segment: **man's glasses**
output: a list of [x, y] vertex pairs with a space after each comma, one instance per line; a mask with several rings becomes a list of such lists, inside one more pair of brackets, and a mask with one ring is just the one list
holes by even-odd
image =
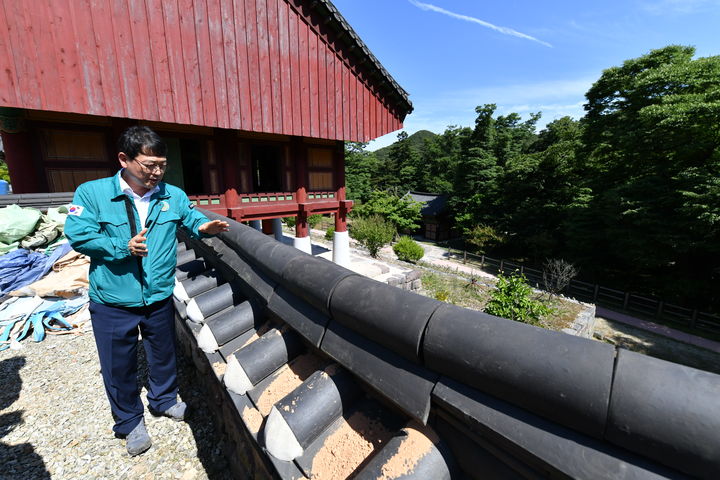
[[135, 161], [145, 170], [149, 172], [153, 172], [157, 170], [157, 171], [164, 172], [168, 169], [168, 163], [145, 163], [141, 162], [136, 159], [132, 159]]

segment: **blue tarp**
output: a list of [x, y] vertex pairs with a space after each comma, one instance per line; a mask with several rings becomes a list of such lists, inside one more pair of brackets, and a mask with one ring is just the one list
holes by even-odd
[[70, 250], [69, 244], [63, 244], [54, 250], [49, 257], [37, 252], [21, 249], [13, 251], [0, 257], [0, 296], [29, 284], [41, 278], [48, 273], [54, 263], [66, 253]]
[[23, 249], [19, 249], [0, 257], [0, 295], [3, 295], [11, 291], [34, 282], [43, 276], [48, 259], [45, 255], [27, 250]]

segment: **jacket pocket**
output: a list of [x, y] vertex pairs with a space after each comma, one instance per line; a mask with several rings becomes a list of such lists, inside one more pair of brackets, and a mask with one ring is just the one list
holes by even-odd
[[100, 215], [98, 219], [102, 232], [113, 238], [128, 239], [130, 238], [130, 227], [128, 219], [115, 215]]
[[152, 249], [156, 259], [166, 262], [172, 262], [174, 268], [174, 259], [168, 260], [168, 255], [172, 253], [174, 255], [176, 251], [176, 234], [180, 219], [178, 215], [172, 212], [162, 212], [155, 221], [155, 225], [150, 225], [148, 233], [148, 247]]
[[159, 225], [169, 226], [168, 224], [172, 223], [177, 224], [180, 220], [180, 216], [175, 213], [171, 211], [161, 212], [158, 216], [155, 222]]

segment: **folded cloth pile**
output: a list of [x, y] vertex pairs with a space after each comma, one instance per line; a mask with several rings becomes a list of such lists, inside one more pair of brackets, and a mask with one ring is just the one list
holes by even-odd
[[9, 348], [20, 348], [20, 341], [32, 334], [33, 339], [37, 342], [42, 341], [47, 334], [80, 333], [90, 326], [88, 306], [88, 285], [89, 259], [70, 248], [69, 244], [58, 245], [49, 257], [37, 252], [21, 249], [16, 250], [0, 257], [0, 293], [6, 296], [0, 300], [0, 351]]
[[15, 250], [7, 254], [0, 256], [0, 296], [4, 295], [12, 291], [35, 282], [47, 274], [50, 270], [55, 262], [71, 250], [70, 244], [62, 244], [55, 249], [50, 256], [24, 249]]
[[0, 351], [10, 348], [20, 348], [19, 342], [28, 336], [32, 332], [33, 339], [37, 342], [43, 341], [47, 333], [70, 333], [74, 331], [81, 331], [89, 319], [87, 293], [68, 299], [44, 299], [38, 296], [30, 297], [12, 297], [0, 304]]
[[[90, 261], [88, 257], [73, 250], [72, 249], [52, 265], [52, 269], [46, 276], [41, 279], [10, 292], [11, 296], [26, 296], [57, 297], [70, 298], [87, 291], [89, 285], [88, 278]], [[62, 253], [61, 249], [58, 253]]]

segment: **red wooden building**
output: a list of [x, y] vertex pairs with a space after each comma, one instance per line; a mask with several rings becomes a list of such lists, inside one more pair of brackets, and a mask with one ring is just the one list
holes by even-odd
[[312, 213], [334, 213], [337, 232], [345, 232], [345, 216], [353, 204], [345, 199], [343, 141], [367, 141], [400, 128], [412, 107], [404, 90], [396, 83], [328, 0], [4, 0], [0, 0], [0, 128], [14, 193], [71, 191], [84, 181], [113, 174], [118, 168], [114, 143], [120, 132], [134, 123], [152, 126], [169, 144], [167, 181], [183, 188], [199, 205], [240, 221], [277, 219], [297, 215], [296, 239], [302, 249], [310, 248], [306, 219]]

